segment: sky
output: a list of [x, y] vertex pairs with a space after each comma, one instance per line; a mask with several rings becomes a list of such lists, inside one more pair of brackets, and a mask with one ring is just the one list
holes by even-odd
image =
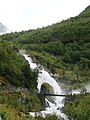
[[52, 25], [53, 24], [77, 15], [83, 11], [86, 7], [90, 5], [90, 0], [0, 0], [0, 22], [9, 28], [10, 30], [15, 31], [19, 31], [33, 29], [40, 28], [44, 26]]

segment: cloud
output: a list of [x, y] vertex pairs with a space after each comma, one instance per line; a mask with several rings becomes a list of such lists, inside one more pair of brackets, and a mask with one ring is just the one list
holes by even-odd
[[15, 30], [19, 30], [30, 29], [44, 26], [61, 21], [61, 20], [69, 18], [71, 15], [71, 17], [77, 15], [83, 10], [90, 4], [90, 0], [83, 0], [83, 3], [82, 0], [0, 0], [0, 22], [1, 22], [7, 26], [9, 28], [15, 31]]

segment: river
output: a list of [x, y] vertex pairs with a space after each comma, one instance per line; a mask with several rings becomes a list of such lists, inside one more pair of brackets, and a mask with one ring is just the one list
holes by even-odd
[[[39, 73], [37, 83], [38, 83], [37, 88], [39, 93], [40, 92], [42, 84], [44, 83], [48, 83], [51, 87], [52, 85], [53, 90], [55, 94], [62, 94], [62, 91], [60, 86], [52, 76], [49, 76], [51, 75], [47, 72], [49, 71], [46, 71], [42, 66], [42, 69], [38, 68], [38, 65], [37, 64], [32, 62], [32, 60], [27, 54], [23, 54], [23, 55], [28, 62], [29, 62], [30, 68], [34, 70], [35, 69], [37, 69], [35, 68], [39, 69]], [[30, 112], [30, 115], [34, 116], [37, 115], [35, 114], [40, 115], [44, 117], [48, 114], [55, 114], [59, 117], [58, 118], [62, 117], [64, 120], [68, 120], [66, 115], [63, 113], [62, 113], [61, 109], [64, 105], [63, 101], [64, 97], [56, 96], [54, 98], [54, 103], [53, 103], [47, 99], [45, 99], [46, 101], [47, 103], [48, 101], [49, 107], [46, 107], [46, 109], [42, 111], [36, 113], [34, 112]]]

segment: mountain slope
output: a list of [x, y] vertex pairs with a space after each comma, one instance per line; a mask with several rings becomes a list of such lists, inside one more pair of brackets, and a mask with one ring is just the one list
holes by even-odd
[[[68, 84], [77, 84], [85, 82], [89, 80], [90, 76], [90, 32], [90, 6], [77, 16], [75, 17], [71, 17], [70, 19], [62, 21], [62, 22], [51, 25], [53, 26], [48, 26], [44, 28], [34, 30], [24, 31], [23, 31], [19, 33], [13, 33], [6, 35], [1, 36], [0, 39], [3, 40], [7, 40], [12, 42], [20, 48], [22, 47], [24, 49], [28, 50], [31, 55], [34, 59], [35, 60], [43, 65], [47, 68], [54, 74], [56, 73], [60, 75], [59, 76], [60, 81], [62, 81]], [[83, 15], [84, 13], [84, 17]]]
[[85, 17], [89, 17], [90, 19], [90, 5], [78, 16], [82, 17], [80, 16]]
[[[19, 34], [19, 36], [16, 40], [16, 41], [20, 41], [18, 42], [22, 44], [37, 43], [46, 43], [51, 41], [55, 41], [58, 40], [64, 43], [67, 42], [65, 43], [69, 42], [72, 42], [79, 39], [85, 39], [83, 38], [87, 39], [87, 36], [89, 39], [90, 28], [89, 30], [90, 26], [89, 28], [90, 24], [90, 6], [88, 6], [83, 12], [78, 15], [80, 16], [72, 17], [71, 18], [67, 20], [63, 20], [62, 22], [51, 25], [53, 26], [48, 26], [44, 28], [44, 27], [39, 29], [33, 30], [31, 30], [23, 32], [23, 36], [22, 34]], [[85, 17], [86, 16], [88, 17]]]
[[1, 23], [0, 24], [0, 35], [6, 33], [10, 32], [6, 26]]
[[[60, 41], [64, 43], [72, 42], [77, 41], [81, 39], [86, 42], [86, 41], [84, 40], [89, 39], [90, 35], [89, 33], [90, 33], [90, 6], [88, 6], [84, 11], [77, 16], [75, 17], [71, 17], [71, 18], [67, 20], [63, 20], [62, 22], [54, 24], [50, 26], [44, 27], [39, 29], [26, 31], [24, 32], [23, 30], [22, 32], [13, 34], [13, 37], [10, 39], [16, 40], [16, 42], [18, 42], [22, 44], [27, 44], [32, 43], [30, 44], [37, 43], [46, 43], [59, 40]], [[87, 17], [83, 17], [85, 16], [87, 16]], [[3, 36], [4, 38], [6, 37], [4, 36]], [[14, 39], [12, 38], [15, 37]], [[84, 13], [84, 16], [83, 15]], [[12, 37], [12, 34], [11, 35]], [[10, 35], [9, 36], [10, 38]]]
[[[37, 70], [35, 71], [31, 71], [28, 64], [23, 58], [18, 55], [17, 54], [17, 47], [20, 49], [26, 49], [26, 52], [32, 57], [33, 61], [34, 61], [44, 66], [48, 71], [53, 73], [54, 77], [58, 77], [57, 81], [63, 82], [65, 85], [65, 89], [66, 91], [78, 88], [80, 89], [80, 86], [85, 84], [88, 81], [90, 81], [90, 13], [90, 7], [87, 7], [84, 11], [77, 16], [52, 25], [53, 26], [48, 26], [44, 28], [33, 30], [18, 32], [7, 34], [0, 36], [0, 83], [4, 84], [5, 86], [7, 82], [8, 82], [14, 86], [21, 87], [25, 87], [34, 90], [36, 89], [37, 81]], [[20, 92], [18, 91], [14, 93], [2, 92], [2, 90], [1, 89], [0, 97], [0, 115], [4, 115], [2, 116], [6, 118], [8, 113], [9, 112], [11, 116], [8, 118], [15, 118], [13, 114], [12, 116], [13, 111], [17, 111], [18, 115], [20, 115], [20, 119], [22, 117], [21, 114], [25, 116], [23, 113], [30, 111], [36, 111], [41, 109], [41, 106], [40, 101], [37, 95], [34, 95], [28, 94], [23, 91]], [[78, 118], [77, 120], [84, 119], [90, 120], [90, 114], [89, 116], [90, 107], [88, 107], [90, 99], [90, 95], [86, 94], [86, 95], [79, 94], [81, 95], [76, 95], [72, 96], [71, 94], [71, 99], [69, 103], [66, 103], [65, 110], [66, 114], [71, 117]], [[16, 110], [14, 110], [10, 108], [14, 108]], [[2, 89], [3, 89], [2, 85], [1, 88]], [[82, 89], [85, 90], [86, 93], [86, 89]], [[25, 108], [27, 108], [26, 110], [25, 112]]]

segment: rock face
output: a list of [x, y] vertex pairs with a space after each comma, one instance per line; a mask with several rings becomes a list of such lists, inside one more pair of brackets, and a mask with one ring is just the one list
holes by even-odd
[[[41, 87], [41, 89], [40, 93], [53, 94], [54, 92], [53, 87], [51, 86], [47, 83], [43, 83]], [[51, 96], [45, 96], [50, 102], [55, 103], [55, 97]]]
[[7, 27], [1, 23], [0, 24], [0, 34], [8, 33], [9, 31]]

